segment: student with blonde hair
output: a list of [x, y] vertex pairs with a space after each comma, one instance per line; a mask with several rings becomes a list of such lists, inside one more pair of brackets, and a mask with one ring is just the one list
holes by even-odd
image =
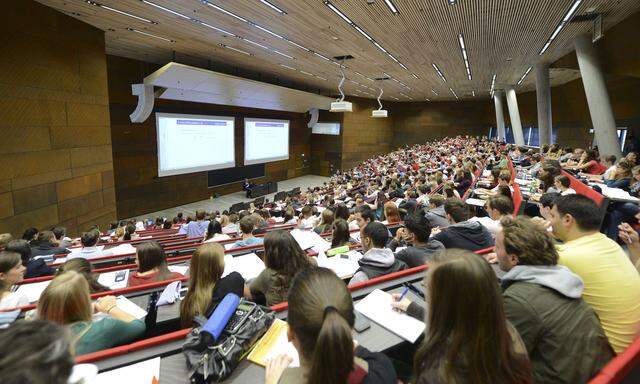
[[[106, 296], [102, 297], [92, 304], [89, 292], [89, 285], [82, 275], [73, 271], [70, 271], [55, 277], [43, 292], [38, 302], [37, 311], [38, 317], [61, 325], [68, 326], [74, 346], [75, 354], [80, 355], [98, 351], [127, 343], [143, 335], [145, 331], [145, 324], [128, 313], [119, 308], [115, 296]], [[94, 311], [108, 316], [96, 322], [91, 322]]]
[[228, 293], [233, 293], [242, 298], [244, 287], [244, 278], [237, 272], [233, 272], [222, 278], [225, 266], [224, 255], [224, 249], [219, 243], [206, 243], [197, 248], [191, 259], [189, 289], [185, 297], [180, 303], [180, 314], [181, 322], [184, 327], [189, 327], [193, 325], [193, 319], [197, 314], [208, 318], [217, 306]]

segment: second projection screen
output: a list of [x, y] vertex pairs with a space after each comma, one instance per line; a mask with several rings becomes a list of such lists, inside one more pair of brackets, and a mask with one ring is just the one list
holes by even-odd
[[263, 163], [281, 160], [285, 160], [289, 158], [289, 120], [283, 120], [261, 119], [253, 118], [244, 120], [245, 135], [244, 164], [247, 165]]

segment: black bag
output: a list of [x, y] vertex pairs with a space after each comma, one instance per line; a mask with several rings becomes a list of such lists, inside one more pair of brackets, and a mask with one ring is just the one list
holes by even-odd
[[[253, 306], [248, 315], [243, 315], [240, 319], [236, 313], [231, 318], [217, 342], [208, 345], [207, 338], [202, 338], [200, 332], [207, 319], [201, 316], [197, 316], [193, 321], [197, 324], [187, 336], [182, 348], [185, 356], [191, 383], [198, 384], [221, 382], [227, 378], [237, 366], [239, 362], [260, 337], [264, 335], [275, 319], [275, 313], [267, 308], [243, 301], [244, 304], [249, 304]], [[238, 320], [242, 321], [238, 327]]]

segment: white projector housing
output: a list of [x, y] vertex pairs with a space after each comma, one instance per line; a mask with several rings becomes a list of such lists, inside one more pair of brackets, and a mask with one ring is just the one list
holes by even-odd
[[372, 113], [372, 117], [375, 118], [384, 118], [388, 117], [388, 111], [386, 110], [373, 110]]
[[350, 102], [343, 101], [341, 102], [332, 102], [331, 105], [330, 111], [333, 112], [352, 112], [352, 103]]

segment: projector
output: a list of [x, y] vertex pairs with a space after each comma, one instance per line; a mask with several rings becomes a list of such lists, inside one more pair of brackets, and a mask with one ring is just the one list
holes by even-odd
[[372, 113], [372, 117], [375, 118], [384, 118], [388, 117], [388, 111], [386, 110], [373, 110]]
[[333, 112], [352, 112], [352, 103], [350, 102], [343, 101], [341, 102], [332, 102], [331, 105], [330, 111]]

